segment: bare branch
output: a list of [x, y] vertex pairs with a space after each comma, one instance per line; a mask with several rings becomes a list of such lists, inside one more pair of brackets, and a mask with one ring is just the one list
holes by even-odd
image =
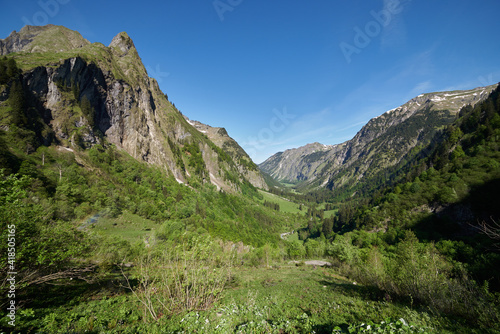
[[[491, 223], [487, 223], [484, 221], [479, 223], [479, 226], [472, 226], [475, 228], [479, 230], [479, 232], [485, 235], [491, 239], [494, 240], [500, 240], [500, 223], [496, 222], [493, 218], [494, 217], [490, 217], [491, 221]], [[500, 244], [498, 243], [497, 242], [496, 247], [500, 248]]]

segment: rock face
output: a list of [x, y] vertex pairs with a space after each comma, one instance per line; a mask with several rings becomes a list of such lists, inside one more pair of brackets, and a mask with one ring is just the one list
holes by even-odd
[[[14, 32], [7, 38], [0, 41], [0, 53], [14, 58], [22, 70], [24, 90], [29, 92], [48, 126], [52, 129], [56, 140], [67, 146], [86, 148], [98, 143], [112, 143], [135, 158], [166, 168], [180, 183], [201, 182], [209, 182], [226, 191], [237, 192], [243, 184], [250, 182], [257, 187], [266, 186], [257, 168], [253, 171], [233, 160], [221, 157], [222, 151], [206, 136], [186, 121], [182, 115], [167, 99], [160, 89], [156, 81], [148, 76], [131, 38], [125, 33], [118, 34], [107, 48], [99, 43], [90, 44], [78, 33], [62, 27], [49, 25], [44, 27], [25, 27], [19, 33]], [[240, 156], [245, 158], [248, 164], [254, 164], [241, 148]]]
[[309, 189], [327, 187], [334, 190], [344, 187], [353, 187], [361, 178], [365, 181], [373, 176], [381, 177], [385, 170], [402, 162], [410, 151], [424, 145], [430, 141], [438, 129], [451, 123], [456, 117], [457, 112], [465, 105], [473, 105], [485, 99], [497, 85], [463, 91], [459, 91], [423, 94], [411, 100], [405, 104], [369, 121], [351, 140], [338, 145], [329, 146], [316, 143], [278, 153], [274, 155], [259, 165], [260, 169], [278, 180], [294, 183], [298, 183], [301, 187]]
[[333, 147], [315, 142], [295, 149], [291, 149], [277, 153], [266, 160], [259, 166], [262, 170], [277, 180], [292, 182], [304, 181], [314, 176], [321, 162], [320, 158], [328, 153]]
[[197, 121], [191, 121], [185, 116], [184, 116], [187, 122], [203, 134], [207, 136], [211, 141], [231, 157], [232, 160], [236, 162], [239, 172], [255, 187], [268, 190], [268, 187], [257, 166], [251, 159], [250, 157], [236, 141], [228, 135], [226, 129], [218, 127], [212, 127]]

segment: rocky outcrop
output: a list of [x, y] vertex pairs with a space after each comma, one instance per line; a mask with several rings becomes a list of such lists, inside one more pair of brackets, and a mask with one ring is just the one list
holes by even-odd
[[262, 170], [277, 180], [292, 182], [302, 181], [313, 177], [322, 161], [322, 158], [335, 146], [324, 145], [316, 142], [296, 149], [290, 149], [276, 154], [269, 158], [261, 164], [259, 166]]

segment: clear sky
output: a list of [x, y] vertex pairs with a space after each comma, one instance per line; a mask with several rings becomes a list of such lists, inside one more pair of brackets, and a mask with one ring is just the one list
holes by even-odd
[[5, 38], [14, 30], [19, 31], [25, 24], [42, 25], [49, 23], [65, 26], [78, 31], [88, 40], [108, 45], [116, 34], [124, 30], [131, 36], [150, 75], [158, 80], [161, 88], [182, 112], [190, 118], [213, 126], [224, 127], [258, 163], [277, 152], [311, 143], [336, 144], [350, 139], [368, 120], [402, 104], [421, 93], [457, 89], [467, 89], [500, 82], [500, 0], [467, 1], [463, 0], [292, 0], [288, 1], [242, 0], [200, 0], [122, 1], [71, 0], [9, 1], [1, 0], [0, 23], [0, 38]]

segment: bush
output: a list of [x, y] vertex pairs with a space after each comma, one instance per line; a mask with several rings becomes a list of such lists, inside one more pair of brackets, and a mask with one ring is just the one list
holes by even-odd
[[306, 255], [306, 251], [304, 246], [302, 242], [298, 240], [294, 240], [287, 243], [287, 253], [289, 257], [289, 258], [293, 259], [298, 258], [302, 258]]
[[352, 265], [359, 261], [359, 249], [353, 245], [351, 239], [350, 235], [337, 235], [334, 241], [328, 246], [326, 251], [329, 256], [342, 262]]
[[[232, 253], [214, 252], [215, 243], [209, 239], [194, 238], [187, 242], [169, 247], [158, 253], [150, 252], [135, 261], [138, 263], [135, 275], [129, 277], [125, 276], [129, 288], [140, 305], [145, 317], [156, 321], [163, 316], [170, 316], [184, 311], [201, 310], [207, 309], [219, 299], [225, 285], [231, 278], [231, 269], [233, 260]], [[131, 281], [135, 277], [139, 284], [133, 287]]]

